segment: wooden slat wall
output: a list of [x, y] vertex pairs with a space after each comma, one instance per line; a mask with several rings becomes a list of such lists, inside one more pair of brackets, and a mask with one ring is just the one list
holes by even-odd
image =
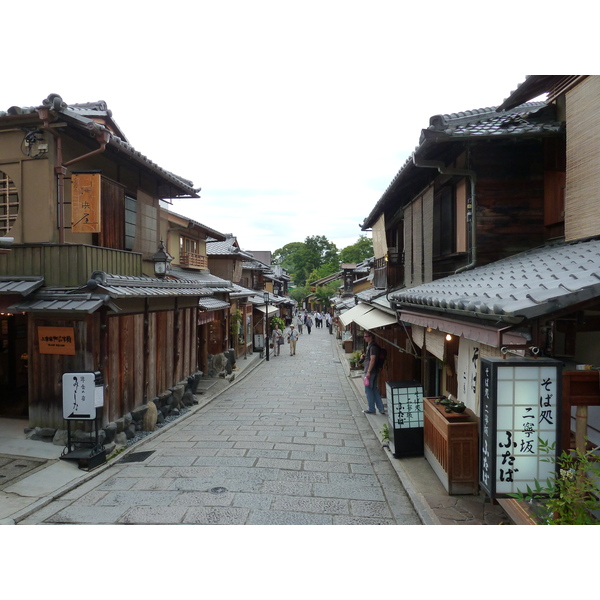
[[[144, 324], [146, 315], [142, 313], [113, 315], [107, 316], [106, 350], [101, 339], [101, 311], [80, 319], [32, 318], [28, 327], [29, 347], [33, 349], [30, 359], [29, 385], [30, 395], [30, 421], [32, 425], [65, 428], [62, 413], [62, 376], [63, 372], [103, 371], [106, 386], [103, 414], [103, 424], [113, 421], [193, 374], [197, 369], [197, 308], [187, 307], [179, 310], [180, 319], [179, 334], [175, 334], [175, 310], [149, 312], [147, 331]], [[77, 355], [69, 356], [40, 354], [37, 341], [37, 326], [74, 327]], [[106, 355], [104, 365], [102, 355], [104, 351]]]
[[600, 212], [598, 208], [600, 201], [600, 162], [598, 158], [598, 150], [600, 146], [600, 120], [598, 110], [598, 99], [600, 95], [600, 77], [589, 77], [566, 94], [567, 136], [567, 161], [565, 207], [565, 239], [570, 241], [596, 235], [600, 230]]
[[123, 187], [103, 177], [102, 181], [101, 200], [102, 222], [102, 229], [98, 236], [98, 245], [106, 248], [125, 249], [125, 199]]
[[[544, 197], [544, 157], [543, 146], [535, 141], [525, 141], [517, 144], [502, 146], [498, 145], [477, 147], [477, 152], [473, 152], [473, 167], [478, 173], [476, 189], [477, 233], [477, 265], [485, 265], [511, 255], [543, 244], [545, 237], [545, 229], [543, 223]], [[448, 265], [445, 270], [452, 271], [458, 265]]]
[[[62, 373], [94, 371], [99, 361], [100, 343], [98, 335], [100, 314], [92, 314], [79, 319], [57, 319], [51, 316], [30, 318], [28, 326], [28, 341], [30, 352], [28, 381], [29, 389], [29, 418], [31, 426], [55, 427], [61, 429], [65, 428], [62, 411]], [[74, 327], [76, 354], [75, 356], [39, 354], [38, 333], [38, 326], [65, 327]]]
[[413, 280], [413, 275], [412, 271], [413, 267], [412, 236], [413, 228], [413, 205], [408, 205], [404, 211], [404, 251], [405, 255], [404, 272], [404, 282], [407, 287], [410, 287], [414, 285]]

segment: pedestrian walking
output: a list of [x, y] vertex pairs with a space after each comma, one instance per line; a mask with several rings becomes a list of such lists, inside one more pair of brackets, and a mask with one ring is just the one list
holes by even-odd
[[378, 387], [378, 380], [380, 369], [378, 362], [380, 351], [379, 346], [374, 342], [374, 338], [372, 332], [364, 332], [364, 338], [368, 345], [365, 353], [364, 362], [364, 377], [365, 391], [368, 405], [368, 409], [363, 411], [366, 414], [376, 414], [376, 407], [382, 414], [386, 414]]
[[273, 331], [271, 336], [271, 340], [273, 344], [273, 356], [279, 356], [281, 347], [284, 343], [284, 338], [283, 333], [280, 328], [278, 323]]
[[290, 356], [294, 356], [296, 353], [296, 348], [297, 342], [299, 335], [298, 331], [295, 329], [294, 324], [290, 325], [290, 330], [288, 334], [288, 341], [290, 345]]
[[299, 334], [302, 335], [303, 333], [303, 319], [301, 315], [298, 315], [297, 318], [296, 323], [297, 321], [297, 329]]
[[311, 334], [311, 330], [313, 325], [313, 321], [311, 317], [309, 316], [308, 315], [305, 323], [307, 327], [307, 330], [309, 335]]

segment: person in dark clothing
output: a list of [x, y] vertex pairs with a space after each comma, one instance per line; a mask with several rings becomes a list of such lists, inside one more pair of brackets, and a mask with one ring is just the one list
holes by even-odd
[[377, 361], [380, 350], [379, 346], [374, 342], [374, 338], [372, 332], [365, 332], [364, 338], [368, 345], [365, 353], [364, 364], [365, 390], [368, 405], [368, 409], [362, 412], [366, 414], [376, 414], [376, 407], [382, 414], [386, 414], [378, 387], [378, 378], [380, 370]]

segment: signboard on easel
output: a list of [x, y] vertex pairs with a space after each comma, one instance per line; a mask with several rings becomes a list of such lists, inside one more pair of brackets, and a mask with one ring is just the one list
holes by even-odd
[[62, 378], [63, 400], [63, 418], [66, 420], [94, 420], [96, 417], [96, 408], [102, 407], [104, 403], [103, 392], [103, 384], [97, 385], [98, 374], [91, 372], [83, 372], [79, 373], [64, 373]]

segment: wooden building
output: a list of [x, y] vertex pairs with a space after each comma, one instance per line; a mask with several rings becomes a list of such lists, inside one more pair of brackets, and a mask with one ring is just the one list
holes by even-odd
[[[372, 229], [375, 254], [375, 281], [384, 286], [399, 323], [405, 324], [420, 355], [420, 380], [427, 396], [452, 395], [465, 403], [472, 419], [482, 419], [481, 368], [499, 358], [534, 361], [542, 357], [561, 366], [562, 376], [557, 395], [562, 397], [562, 414], [554, 420], [559, 448], [585, 447], [585, 438], [596, 445], [600, 443], [600, 420], [595, 407], [600, 406], [598, 371], [579, 371], [577, 365], [600, 365], [600, 283], [600, 222], [597, 209], [600, 174], [597, 145], [592, 142], [600, 129], [600, 78], [595, 76], [531, 76], [498, 107], [432, 117], [428, 128], [423, 130], [418, 146], [363, 223], [363, 230]], [[463, 455], [463, 465], [478, 463], [474, 456]], [[480, 440], [469, 452], [483, 452]], [[544, 102], [529, 101], [547, 93]]]
[[0, 357], [0, 413], [28, 417], [31, 425], [63, 428], [61, 377], [63, 373], [100, 372], [104, 379], [103, 423], [113, 420], [198, 371], [198, 302], [206, 293], [198, 282], [168, 279], [167, 263], [161, 254], [160, 200], [200, 197], [192, 183], [158, 166], [129, 143], [105, 103], [68, 104], [54, 93], [36, 107], [13, 107], [0, 114], [0, 235], [15, 238], [10, 252], [0, 255], [0, 298], [3, 336]]

